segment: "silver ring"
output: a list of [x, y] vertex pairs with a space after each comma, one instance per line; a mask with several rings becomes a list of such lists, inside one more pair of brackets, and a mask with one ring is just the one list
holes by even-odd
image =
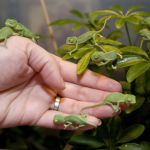
[[54, 108], [52, 109], [58, 111], [60, 101], [60, 97], [58, 95], [55, 99]]

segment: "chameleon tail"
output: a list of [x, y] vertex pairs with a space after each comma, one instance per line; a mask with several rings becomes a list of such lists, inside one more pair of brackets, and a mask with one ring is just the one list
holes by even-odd
[[82, 110], [84, 109], [94, 107], [105, 104], [104, 102], [100, 102], [102, 103], [98, 103], [94, 105], [92, 105], [85, 107], [81, 108], [80, 113], [83, 117]]
[[101, 30], [98, 31], [99, 34], [104, 28], [106, 24], [107, 20], [111, 18], [111, 16], [109, 16], [105, 21], [103, 27], [102, 26]]

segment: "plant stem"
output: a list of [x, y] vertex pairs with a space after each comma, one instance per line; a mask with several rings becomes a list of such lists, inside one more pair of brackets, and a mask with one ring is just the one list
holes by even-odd
[[[46, 21], [47, 25], [50, 24], [50, 19], [48, 15], [47, 11], [44, 0], [39, 0], [41, 1], [41, 5], [43, 10]], [[56, 41], [54, 37], [53, 31], [51, 26], [48, 26], [48, 28], [51, 38], [55, 51], [57, 51], [58, 48], [57, 45]]]
[[129, 33], [128, 26], [127, 28], [127, 23], [125, 21], [125, 26], [128, 37], [129, 42], [130, 46], [132, 46], [131, 39]]
[[143, 42], [144, 40], [142, 38], [140, 45], [141, 50], [142, 48]]
[[[128, 37], [129, 42], [130, 46], [132, 46], [131, 39], [129, 33], [128, 27], [126, 22], [125, 21], [125, 26]], [[135, 94], [135, 81], [134, 79], [131, 83], [131, 93], [134, 94]]]

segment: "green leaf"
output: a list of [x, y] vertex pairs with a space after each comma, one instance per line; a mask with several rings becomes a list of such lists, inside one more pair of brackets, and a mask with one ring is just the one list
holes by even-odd
[[102, 74], [101, 68], [95, 64], [89, 64], [88, 67], [88, 69], [99, 74]]
[[72, 19], [64, 19], [60, 22], [56, 24], [58, 25], [55, 27], [59, 27], [67, 24], [74, 23], [78, 22]]
[[117, 28], [121, 28], [124, 24], [126, 20], [125, 18], [121, 17], [120, 17], [116, 20], [115, 24]]
[[135, 124], [133, 125], [125, 130], [124, 130], [120, 136], [118, 141], [116, 142], [119, 143], [123, 143], [133, 140], [137, 138], [144, 132], [145, 128], [143, 125], [139, 124]]
[[142, 62], [141, 62], [135, 65], [130, 67], [127, 73], [126, 77], [128, 82], [131, 82], [138, 77], [148, 70], [150, 66], [150, 62], [144, 61]]
[[101, 18], [98, 22], [98, 24], [104, 23], [105, 20], [109, 17], [111, 17], [107, 20], [109, 20], [113, 19], [117, 17], [117, 15], [113, 15], [109, 16], [106, 16]]
[[144, 20], [144, 18], [140, 16], [133, 16], [135, 17], [140, 21]]
[[86, 16], [89, 22], [90, 21], [92, 24], [95, 23], [96, 19], [97, 21], [98, 15], [89, 15], [89, 13], [87, 13]]
[[123, 56], [122, 60], [121, 58], [118, 58], [116, 64], [117, 68], [121, 68], [129, 66], [134, 65], [142, 61], [147, 61], [140, 56], [132, 55], [123, 55]]
[[73, 59], [79, 59], [80, 58], [90, 51], [91, 51], [91, 49], [84, 47], [79, 49], [71, 55], [67, 54], [63, 57], [61, 58], [64, 60], [69, 59], [73, 57], [75, 58]]
[[100, 48], [105, 52], [109, 52], [115, 50], [117, 53], [122, 54], [122, 52], [117, 48], [113, 46], [107, 45], [99, 45]]
[[121, 45], [123, 43], [120, 43], [120, 42], [108, 39], [99, 37], [100, 38], [96, 38], [96, 42], [98, 43], [102, 43], [116, 45]]
[[57, 20], [53, 22], [52, 21], [49, 25], [48, 23], [48, 27], [50, 25], [57, 25], [57, 27], [67, 24], [72, 23], [78, 22], [76, 20], [70, 19], [59, 19], [61, 20]]
[[92, 55], [93, 51], [91, 52], [90, 52], [83, 56], [78, 63], [77, 68], [77, 74], [81, 74], [87, 67], [89, 63], [91, 55]]
[[150, 53], [150, 43], [147, 43], [147, 47]]
[[74, 59], [79, 59], [89, 52], [91, 52], [93, 50], [86, 47], [84, 47], [79, 49], [78, 49], [77, 53], [74, 55], [73, 56]]
[[[66, 54], [68, 52], [74, 49], [75, 49], [76, 46], [74, 45], [69, 44], [65, 44], [61, 46], [60, 46], [56, 52], [56, 55]], [[84, 45], [86, 44], [84, 42], [83, 44], [79, 44], [78, 46], [78, 50], [79, 49]]]
[[70, 10], [70, 14], [71, 13], [82, 19], [83, 19], [83, 17], [81, 13], [77, 10], [73, 9], [74, 10]]
[[134, 12], [129, 15], [143, 16], [150, 16], [150, 13], [144, 11], [140, 11], [138, 12]]
[[147, 92], [150, 92], [150, 70], [147, 70], [145, 74], [145, 84]]
[[126, 20], [131, 23], [134, 24], [138, 25], [139, 23], [139, 19], [138, 21], [137, 17], [133, 16], [129, 16], [125, 18], [127, 19]]
[[131, 84], [125, 81], [121, 81], [119, 82], [121, 85], [123, 90], [127, 90], [130, 91], [131, 89]]
[[122, 9], [120, 5], [113, 5], [109, 7], [109, 8], [117, 11], [121, 13], [122, 15]]
[[48, 26], [53, 25], [55, 25], [61, 22], [63, 19], [59, 19], [59, 20], [54, 21], [49, 24], [48, 25]]
[[80, 28], [84, 26], [85, 24], [78, 22], [77, 22], [73, 25], [72, 30], [75, 30]]
[[118, 147], [120, 150], [146, 150], [142, 148], [139, 144], [133, 143], [127, 143], [125, 144], [124, 144]]
[[112, 142], [116, 141], [116, 138], [118, 134], [120, 129], [120, 125], [121, 121], [119, 115], [114, 116], [116, 117], [111, 118], [111, 122], [109, 123], [109, 127], [110, 131], [109, 129], [110, 137], [110, 138]]
[[105, 120], [101, 120], [102, 122], [102, 123], [99, 127], [98, 125], [96, 136], [97, 136], [101, 139], [103, 139], [103, 140], [106, 144], [109, 143], [109, 133], [108, 128], [105, 122], [103, 121]]
[[90, 15], [105, 15], [110, 14], [120, 16], [119, 14], [114, 11], [108, 10], [100, 10], [90, 13]]
[[102, 147], [104, 144], [105, 143], [101, 143], [98, 138], [93, 136], [87, 135], [77, 135], [73, 137], [68, 141], [69, 146], [70, 145], [72, 145], [77, 147], [92, 148]]
[[116, 30], [112, 32], [107, 36], [107, 39], [116, 40], [121, 37], [122, 37], [124, 33], [120, 30]]
[[134, 46], [128, 46], [121, 48], [120, 51], [125, 52], [133, 53], [140, 54], [146, 56], [149, 60], [149, 58], [146, 52], [138, 47]]
[[126, 114], [129, 114], [135, 110], [136, 110], [141, 107], [145, 100], [145, 97], [137, 97], [136, 99], [136, 103], [131, 105], [125, 110]]
[[138, 144], [144, 149], [141, 150], [150, 150], [150, 142], [147, 142], [143, 141]]
[[143, 6], [139, 5], [134, 5], [130, 7], [129, 7], [127, 11], [126, 16], [129, 15], [127, 14], [134, 10], [136, 9], [143, 8]]
[[145, 83], [144, 79], [139, 77], [139, 78], [136, 79], [135, 84], [135, 91], [137, 94], [144, 95], [145, 93]]

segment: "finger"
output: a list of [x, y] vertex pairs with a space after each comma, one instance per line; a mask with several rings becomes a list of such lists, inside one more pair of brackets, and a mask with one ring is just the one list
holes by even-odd
[[61, 60], [61, 58], [54, 56], [58, 61], [60, 66], [61, 74], [63, 78], [66, 82], [69, 82], [84, 86], [100, 90], [112, 92], [121, 92], [122, 90], [121, 84], [114, 80], [104, 76], [96, 73], [89, 70], [87, 70], [83, 73], [80, 75], [77, 74], [77, 69], [76, 71], [77, 65], [67, 61]]
[[[73, 99], [65, 98], [61, 98], [60, 101], [59, 107], [59, 111], [65, 113], [70, 114], [74, 114], [78, 115], [80, 114], [80, 110], [84, 107], [89, 106], [97, 104], [92, 102], [87, 102], [77, 101]], [[120, 111], [116, 113], [116, 111], [115, 113], [110, 105], [101, 105], [99, 106], [93, 107], [84, 109], [82, 112], [82, 114], [88, 114], [92, 116], [94, 116], [98, 118], [107, 118], [112, 117], [119, 113], [120, 113]], [[54, 108], [54, 104], [53, 102], [50, 106], [50, 109], [53, 109]], [[116, 105], [114, 105], [115, 109], [117, 108]]]
[[[38, 121], [39, 122], [35, 122], [37, 123], [33, 125], [38, 126], [49, 128], [62, 129], [64, 129], [64, 125], [63, 124], [59, 124], [54, 122], [53, 119], [56, 114], [63, 114], [61, 115], [65, 116], [69, 114], [63, 113], [56, 111], [48, 110], [50, 111], [45, 112]], [[89, 122], [97, 126], [101, 124], [101, 121], [98, 119], [92, 116], [87, 116], [86, 118], [88, 122]], [[87, 126], [79, 128], [79, 130], [88, 130], [93, 128], [93, 126], [89, 125], [87, 125]], [[74, 124], [70, 126], [65, 130], [76, 130], [76, 126], [79, 126], [75, 124]]]
[[45, 82], [46, 83], [52, 88], [59, 91], [59, 90], [63, 90], [65, 88], [65, 84], [60, 74], [60, 69], [58, 64], [54, 57], [49, 53], [45, 50], [39, 46], [30, 41], [27, 43], [29, 43], [27, 49], [27, 53], [29, 60], [28, 62], [31, 67], [37, 72], [39, 72], [42, 77], [42, 78]]
[[67, 82], [65, 82], [66, 86], [67, 87], [63, 90], [58, 92], [58, 93], [61, 97], [65, 97], [73, 99], [80, 101], [95, 102], [99, 102], [103, 101], [105, 97], [109, 94], [111, 93], [109, 92], [108, 92], [100, 90], [90, 88], [86, 87], [71, 83]]

